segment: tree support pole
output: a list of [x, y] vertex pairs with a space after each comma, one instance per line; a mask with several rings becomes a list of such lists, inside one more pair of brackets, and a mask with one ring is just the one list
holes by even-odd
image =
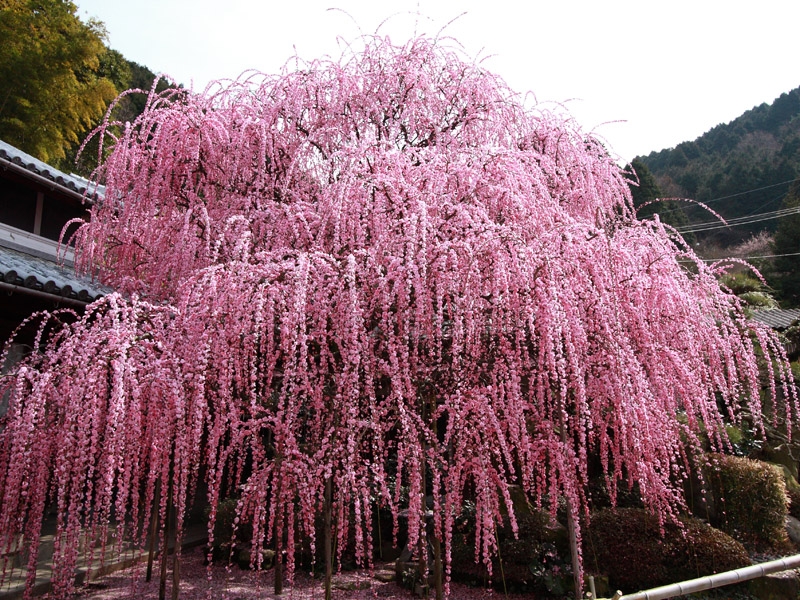
[[433, 572], [435, 583], [435, 596], [436, 600], [443, 600], [443, 570], [442, 559], [441, 542], [434, 532], [432, 539], [434, 558], [434, 567]]
[[282, 559], [283, 547], [283, 517], [282, 512], [279, 512], [276, 520], [275, 539], [275, 544], [274, 571], [275, 569], [274, 592], [275, 595], [281, 595], [283, 591], [283, 563]]
[[181, 563], [181, 554], [179, 546], [178, 533], [177, 528], [175, 528], [174, 550], [173, 559], [173, 567], [172, 596], [172, 600], [178, 600], [179, 594]]
[[153, 503], [153, 510], [151, 518], [149, 542], [148, 559], [146, 577], [146, 582], [150, 582], [152, 578], [153, 565], [157, 543], [158, 527], [158, 518], [160, 498], [160, 491], [161, 483], [159, 478], [155, 484]]
[[324, 501], [324, 555], [325, 569], [324, 596], [325, 600], [331, 600], [333, 561], [332, 542], [333, 544], [332, 525], [332, 477], [328, 477], [325, 482]]
[[166, 600], [166, 586], [169, 548], [168, 549], [169, 531], [172, 524], [171, 512], [172, 496], [172, 483], [170, 475], [170, 480], [168, 484], [167, 501], [165, 511], [163, 534], [163, 539], [161, 553], [160, 575], [159, 594], [159, 600]]
[[[580, 554], [577, 541], [577, 525], [575, 517], [575, 510], [569, 497], [565, 496], [567, 515], [567, 524], [569, 539], [574, 586], [574, 596], [575, 600], [581, 600], [583, 587]], [[561, 440], [565, 449], [567, 444], [566, 423], [566, 419], [562, 421], [561, 434]]]

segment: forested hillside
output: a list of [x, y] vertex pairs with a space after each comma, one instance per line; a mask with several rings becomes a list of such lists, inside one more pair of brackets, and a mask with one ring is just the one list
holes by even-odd
[[[63, 170], [88, 175], [96, 163], [96, 151], [87, 151], [77, 166], [75, 161], [78, 150], [86, 135], [99, 125], [111, 101], [121, 92], [130, 88], [150, 89], [155, 77], [149, 69], [130, 60], [106, 46], [106, 30], [101, 22], [93, 20], [84, 23], [77, 15], [77, 6], [66, 0], [4, 0], [0, 13], [0, 138], [9, 143]], [[124, 99], [115, 110], [114, 119], [131, 120], [144, 109], [144, 99], [132, 96]]]
[[[800, 87], [781, 95], [771, 103], [755, 107], [729, 123], [718, 125], [694, 141], [684, 142], [673, 148], [651, 153], [637, 159], [648, 167], [666, 196], [691, 198], [706, 203], [731, 223], [730, 227], [721, 227], [716, 223], [693, 228], [698, 238], [725, 246], [743, 241], [755, 233], [764, 230], [774, 231], [779, 221], [763, 213], [779, 210], [793, 180], [800, 176]], [[709, 213], [697, 208], [685, 210], [693, 224], [715, 220]]]

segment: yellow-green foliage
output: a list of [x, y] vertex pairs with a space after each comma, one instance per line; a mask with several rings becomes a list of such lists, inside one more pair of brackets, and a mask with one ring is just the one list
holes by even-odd
[[743, 292], [739, 297], [746, 302], [747, 305], [756, 308], [762, 308], [774, 309], [779, 307], [778, 303], [770, 294], [759, 291]]
[[750, 559], [742, 544], [720, 531], [695, 518], [685, 517], [680, 524], [665, 523], [662, 531], [657, 517], [643, 509], [633, 508], [613, 508], [594, 512], [583, 537], [583, 553], [586, 566], [591, 572], [608, 575], [612, 589], [619, 589], [627, 593], [742, 567], [750, 564]]
[[109, 103], [118, 93], [111, 80], [102, 74], [101, 63], [107, 52], [104, 43], [105, 31], [101, 23], [91, 20], [84, 24], [77, 15], [77, 6], [68, 0], [4, 0], [0, 5], [0, 131], [0, 138], [47, 162], [52, 162], [65, 156], [65, 151], [78, 141], [105, 111]]
[[788, 510], [788, 499], [783, 475], [778, 467], [765, 462], [727, 455], [713, 454], [705, 473], [708, 490], [713, 502], [712, 524], [740, 541], [757, 549], [768, 548], [784, 550], [788, 543], [785, 527], [785, 520]]
[[749, 273], [737, 272], [739, 273], [731, 273], [723, 275], [720, 279], [720, 283], [731, 290], [731, 292], [737, 295], [754, 292], [762, 292], [764, 286], [758, 278]]

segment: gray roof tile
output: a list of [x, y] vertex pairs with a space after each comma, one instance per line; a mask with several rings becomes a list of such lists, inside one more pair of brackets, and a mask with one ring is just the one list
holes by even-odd
[[792, 323], [800, 318], [800, 309], [766, 309], [753, 312], [753, 319], [763, 323], [775, 329], [784, 329], [789, 327]]
[[88, 190], [90, 196], [95, 194], [104, 195], [104, 186], [98, 186], [75, 174], [66, 174], [1, 140], [0, 141], [0, 160], [5, 160], [21, 169], [44, 178], [65, 189], [82, 196], [86, 194]]
[[60, 265], [54, 261], [38, 256], [34, 256], [15, 249], [0, 246], [0, 281], [6, 283], [52, 294], [56, 296], [64, 296], [90, 303], [99, 296], [109, 294], [111, 290], [97, 283], [85, 278], [79, 277], [71, 270]]

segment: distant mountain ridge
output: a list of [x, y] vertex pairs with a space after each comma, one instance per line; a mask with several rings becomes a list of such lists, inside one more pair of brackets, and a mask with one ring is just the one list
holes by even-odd
[[[637, 159], [648, 167], [666, 196], [691, 198], [701, 202], [711, 202], [710, 207], [727, 219], [739, 219], [745, 223], [710, 230], [700, 235], [712, 236], [716, 242], [726, 245], [739, 242], [762, 230], [774, 230], [777, 224], [775, 219], [756, 220], [758, 215], [779, 209], [792, 181], [800, 176], [800, 86], [778, 97], [770, 104], [764, 103], [749, 110], [729, 123], [716, 126], [695, 140], [681, 143], [674, 148], [658, 151]], [[686, 211], [691, 223], [712, 221], [714, 217], [701, 209], [693, 208]]]

